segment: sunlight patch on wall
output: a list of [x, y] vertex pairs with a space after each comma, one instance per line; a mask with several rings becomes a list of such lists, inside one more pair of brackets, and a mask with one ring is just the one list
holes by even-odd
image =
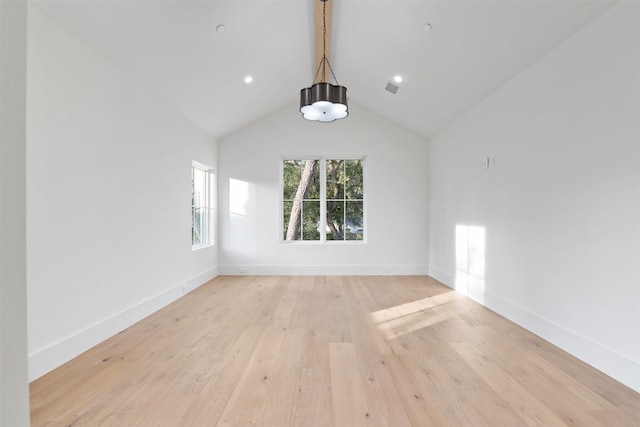
[[481, 300], [485, 289], [486, 247], [486, 231], [485, 227], [479, 226], [456, 225], [456, 267], [455, 290], [463, 294]]
[[248, 182], [234, 179], [229, 179], [229, 209], [230, 215], [247, 216], [247, 207], [250, 197], [250, 185]]

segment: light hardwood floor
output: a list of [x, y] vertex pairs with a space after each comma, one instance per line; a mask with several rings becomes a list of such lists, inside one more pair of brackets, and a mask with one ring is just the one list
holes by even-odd
[[505, 319], [427, 277], [242, 277], [219, 277], [31, 384], [31, 413], [33, 426], [293, 426], [411, 426], [502, 426], [535, 425], [615, 426], [640, 425], [640, 395]]

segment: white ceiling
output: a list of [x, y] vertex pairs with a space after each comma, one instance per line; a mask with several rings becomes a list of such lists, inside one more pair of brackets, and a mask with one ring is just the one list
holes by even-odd
[[[300, 88], [311, 85], [315, 72], [313, 0], [260, 1], [174, 0], [137, 1], [129, 0], [47, 0], [34, 3], [46, 14], [134, 79], [161, 96], [214, 137], [223, 137], [274, 110], [297, 102]], [[351, 115], [365, 107], [428, 138], [463, 113], [614, 4], [615, 1], [528, 0], [474, 1], [334, 0], [331, 63], [340, 84], [349, 88]], [[396, 96], [385, 91], [385, 86], [397, 73], [405, 77]], [[246, 75], [253, 75], [254, 81], [248, 85], [243, 82]], [[432, 24], [432, 31], [424, 31], [424, 23]], [[222, 23], [227, 30], [220, 33], [215, 30]], [[294, 106], [290, 114], [300, 115]]]

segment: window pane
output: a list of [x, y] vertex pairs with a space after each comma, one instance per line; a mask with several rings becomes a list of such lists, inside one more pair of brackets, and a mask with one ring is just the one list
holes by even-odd
[[320, 235], [319, 229], [320, 223], [320, 201], [304, 201], [302, 214], [303, 216], [303, 228], [302, 232], [303, 240], [320, 240]]
[[300, 180], [302, 169], [300, 165], [300, 161], [292, 160], [283, 160], [283, 200], [291, 200], [295, 198], [295, 197]]
[[327, 221], [326, 240], [344, 240], [344, 201], [328, 201], [326, 210], [327, 212]]
[[346, 199], [355, 200], [359, 200], [363, 199], [363, 160], [348, 160], [345, 162], [346, 182], [345, 186], [346, 188]]
[[305, 196], [304, 198], [307, 199], [320, 200], [320, 173], [319, 160], [307, 160], [305, 166], [307, 169], [312, 171], [312, 178]]
[[319, 160], [283, 160], [283, 200], [290, 200], [295, 199], [298, 194], [303, 199], [319, 199], [320, 193], [320, 170], [318, 166]]
[[[290, 201], [285, 201], [283, 205], [283, 214], [284, 216], [283, 221], [284, 228], [283, 226], [284, 234], [283, 236], [284, 240], [300, 240], [301, 222], [301, 211], [299, 208], [297, 214], [292, 215], [292, 210], [295, 203]], [[291, 230], [289, 230], [290, 223], [292, 223]]]
[[354, 202], [346, 201], [345, 224], [345, 240], [363, 240], [363, 202]]
[[193, 171], [193, 191], [192, 198], [194, 206], [204, 206], [203, 199], [205, 196], [205, 173], [201, 170], [194, 168]]
[[344, 184], [345, 180], [344, 171], [344, 160], [326, 160], [326, 195], [327, 199], [344, 199]]
[[198, 207], [193, 207], [192, 210], [193, 215], [192, 216], [192, 244], [197, 245], [202, 243], [203, 232], [202, 221], [201, 209]]

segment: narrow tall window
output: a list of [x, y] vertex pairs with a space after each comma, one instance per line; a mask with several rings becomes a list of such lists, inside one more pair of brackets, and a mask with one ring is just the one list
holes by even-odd
[[215, 221], [215, 175], [213, 169], [196, 162], [192, 162], [191, 175], [192, 173], [192, 249], [213, 245], [214, 243]]
[[283, 214], [282, 231], [283, 241], [363, 241], [365, 234], [364, 172], [364, 159], [311, 159], [307, 160], [295, 159], [287, 159], [282, 161], [282, 210]]

